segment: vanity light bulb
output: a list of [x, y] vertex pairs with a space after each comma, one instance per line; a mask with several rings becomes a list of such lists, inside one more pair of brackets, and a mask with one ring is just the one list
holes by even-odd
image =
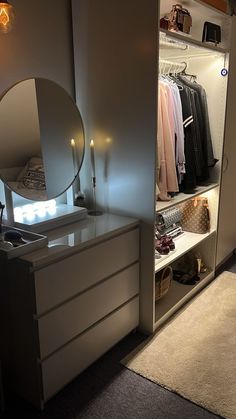
[[4, 2], [0, 2], [0, 30], [2, 33], [6, 33], [10, 31], [11, 30], [14, 19], [14, 10], [11, 4], [10, 4], [6, 1]]

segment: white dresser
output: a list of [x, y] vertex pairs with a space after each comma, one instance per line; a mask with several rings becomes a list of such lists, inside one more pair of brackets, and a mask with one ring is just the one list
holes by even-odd
[[49, 246], [10, 262], [7, 267], [9, 303], [8, 308], [9, 321], [12, 327], [9, 349], [9, 357], [5, 361], [5, 367], [10, 385], [16, 392], [39, 408], [43, 408], [44, 403], [100, 356], [139, 324], [139, 221], [130, 218], [108, 214], [96, 217], [89, 217], [85, 220], [48, 232]]

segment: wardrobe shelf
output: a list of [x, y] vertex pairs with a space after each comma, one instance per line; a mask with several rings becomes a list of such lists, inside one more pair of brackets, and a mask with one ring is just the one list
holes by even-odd
[[205, 287], [207, 283], [211, 281], [214, 277], [214, 271], [211, 270], [204, 274], [201, 274], [201, 280], [197, 284], [193, 285], [185, 285], [181, 284], [176, 281], [172, 280], [171, 286], [167, 294], [161, 299], [155, 302], [155, 330], [159, 327], [173, 314], [191, 298], [204, 287]]
[[176, 238], [174, 240], [176, 246], [175, 250], [170, 252], [168, 255], [164, 255], [159, 258], [160, 259], [155, 259], [155, 273], [156, 273], [179, 258], [179, 257], [183, 255], [214, 234], [215, 234], [216, 230], [212, 230], [208, 233], [202, 234], [187, 232], [185, 232]]
[[197, 186], [195, 193], [191, 194], [180, 193], [176, 196], [171, 199], [171, 201], [157, 201], [156, 204], [156, 211], [162, 211], [166, 209], [181, 203], [190, 199], [196, 196], [201, 195], [209, 191], [218, 187], [220, 185], [217, 183], [213, 183], [203, 186]]
[[[222, 53], [224, 54], [230, 51], [229, 50], [228, 48], [224, 48], [206, 43], [204, 43], [196, 39], [191, 37], [191, 35], [183, 34], [179, 32], [172, 32], [164, 29], [160, 29], [160, 33], [164, 35], [165, 34], [167, 38], [170, 38], [175, 40], [180, 41], [191, 46], [195, 47], [196, 51], [196, 56], [205, 51], [206, 52], [213, 53], [211, 52], [218, 53]], [[185, 51], [181, 51], [182, 55]], [[200, 52], [199, 50], [200, 47]]]

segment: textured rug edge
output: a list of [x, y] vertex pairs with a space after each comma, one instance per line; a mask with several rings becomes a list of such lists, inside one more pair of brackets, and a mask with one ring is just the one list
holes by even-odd
[[196, 294], [193, 298], [185, 303], [176, 312], [172, 314], [170, 318], [165, 321], [162, 326], [153, 332], [153, 334], [147, 336], [147, 338], [142, 342], [134, 349], [124, 357], [120, 360], [121, 365], [122, 365], [127, 368], [134, 372], [127, 364], [132, 361], [135, 356], [139, 354], [140, 350], [144, 349], [146, 345], [148, 345], [153, 339], [157, 337], [159, 333], [160, 333], [173, 322], [176, 320], [179, 315], [183, 312], [199, 297], [212, 285], [219, 279], [225, 275], [226, 273], [236, 277], [236, 272], [232, 272], [226, 270], [222, 272]]
[[157, 378], [153, 379], [144, 375], [140, 372], [134, 370], [129, 364], [130, 363], [145, 349], [160, 332], [172, 322], [176, 320], [179, 314], [186, 310], [192, 302], [200, 296], [205, 291], [219, 279], [227, 274], [231, 277], [236, 277], [236, 273], [226, 270], [222, 272], [212, 281], [198, 293], [186, 304], [175, 313], [168, 321], [164, 323], [162, 327], [152, 334], [153, 335], [147, 336], [146, 340], [140, 344], [120, 361], [121, 365], [125, 368], [137, 375], [168, 391], [201, 408], [202, 408], [212, 414], [216, 415], [220, 418], [226, 419], [225, 416], [222, 416], [222, 411], [220, 412], [217, 407], [213, 408], [203, 401], [193, 400], [187, 394], [186, 396], [184, 391], [179, 391], [170, 387]]

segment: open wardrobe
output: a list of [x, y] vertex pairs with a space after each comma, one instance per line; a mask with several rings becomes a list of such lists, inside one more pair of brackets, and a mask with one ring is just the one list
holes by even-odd
[[[233, 77], [234, 58], [230, 52], [233, 29], [234, 18], [202, 1], [186, 1], [175, 6], [172, 1], [159, 1], [159, 20], [157, 78], [157, 130], [156, 187], [154, 257], [153, 289], [148, 290], [153, 309], [147, 317], [147, 296], [143, 300], [143, 308], [144, 329], [154, 331], [214, 278], [216, 269], [229, 257], [235, 246], [235, 228], [231, 222], [235, 209], [229, 184], [234, 174], [234, 165], [235, 145], [232, 136], [235, 129], [232, 110], [232, 99], [234, 94]], [[143, 281], [143, 286], [147, 292], [148, 285]]]

